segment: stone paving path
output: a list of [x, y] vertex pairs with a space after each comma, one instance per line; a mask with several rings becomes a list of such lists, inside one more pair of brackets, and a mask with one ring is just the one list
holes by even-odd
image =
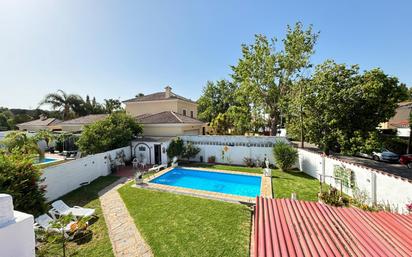
[[127, 181], [127, 178], [122, 178], [111, 185], [99, 192], [99, 197], [101, 204], [105, 221], [106, 222], [115, 257], [152, 257], [153, 255], [150, 248], [144, 240], [137, 229], [133, 220], [129, 214], [127, 209], [117, 190], [119, 188]]

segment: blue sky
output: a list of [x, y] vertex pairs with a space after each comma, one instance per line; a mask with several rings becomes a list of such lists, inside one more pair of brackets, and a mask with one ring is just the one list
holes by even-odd
[[140, 92], [147, 93], [163, 90], [165, 85], [171, 85], [174, 92], [193, 99], [198, 98], [206, 81], [227, 78], [230, 71], [229, 65], [235, 64], [240, 56], [240, 44], [252, 42], [254, 34], [261, 33], [283, 39], [286, 25], [301, 21], [306, 25], [313, 24], [314, 29], [321, 32], [313, 61], [316, 65], [329, 58], [348, 64], [360, 64], [362, 70], [380, 66], [386, 73], [398, 77], [400, 81], [412, 86], [412, 1], [250, 1], [210, 0], [188, 1], [62, 0], [1, 0], [0, 8], [0, 106], [27, 108], [35, 108], [45, 94], [61, 89], [69, 93], [96, 96], [98, 100], [109, 98], [128, 99]]

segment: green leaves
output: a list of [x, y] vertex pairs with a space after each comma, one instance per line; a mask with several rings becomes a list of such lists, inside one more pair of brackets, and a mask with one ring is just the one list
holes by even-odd
[[21, 211], [37, 215], [43, 213], [45, 209], [44, 189], [39, 184], [41, 180], [40, 171], [38, 167], [34, 165], [31, 156], [23, 155], [20, 153], [12, 153], [8, 154], [0, 154], [0, 192], [12, 195], [15, 209]]
[[[220, 81], [215, 85], [209, 81], [202, 96], [199, 100], [199, 117], [203, 120], [212, 122], [217, 132], [225, 134], [244, 134], [249, 132], [258, 133], [265, 131], [269, 124], [271, 134], [275, 135], [277, 131], [277, 126], [280, 122], [282, 109], [284, 113], [288, 105], [286, 97], [292, 81], [303, 76], [302, 72], [311, 67], [310, 58], [314, 52], [314, 48], [319, 33], [313, 33], [311, 25], [305, 30], [302, 23], [296, 23], [294, 27], [287, 26], [286, 37], [283, 41], [283, 50], [276, 46], [276, 38], [268, 38], [264, 35], [259, 34], [255, 36], [254, 42], [250, 45], [242, 44], [241, 49], [242, 56], [236, 65], [230, 67], [233, 71], [231, 75], [233, 82]], [[228, 85], [223, 90], [219, 87], [222, 83]], [[231, 128], [226, 124], [232, 124]]]
[[[344, 153], [353, 154], [363, 151], [369, 152], [379, 145], [376, 129], [380, 122], [386, 121], [393, 116], [398, 103], [404, 96], [404, 92], [397, 79], [384, 74], [382, 70], [374, 69], [360, 74], [358, 65], [348, 66], [344, 64], [338, 64], [329, 60], [317, 66], [312, 79], [306, 82], [299, 101], [291, 101], [290, 104], [295, 112], [299, 108], [295, 105], [301, 106], [305, 136], [309, 141], [318, 145], [326, 151], [332, 148], [340, 150]], [[291, 116], [288, 126], [294, 128], [298, 121]], [[289, 130], [296, 135], [296, 130]]]
[[110, 115], [105, 119], [85, 127], [77, 143], [81, 152], [88, 154], [94, 154], [111, 150], [128, 145], [132, 139], [143, 131], [142, 127], [131, 117], [124, 113], [117, 112]]
[[275, 160], [276, 166], [280, 168], [283, 171], [289, 170], [295, 164], [298, 159], [298, 153], [296, 149], [290, 145], [284, 142], [278, 142], [274, 145], [273, 150], [273, 152]]

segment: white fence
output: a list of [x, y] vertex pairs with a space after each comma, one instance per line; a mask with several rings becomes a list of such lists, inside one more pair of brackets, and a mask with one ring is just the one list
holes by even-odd
[[[353, 172], [355, 185], [358, 189], [368, 194], [370, 202], [384, 203], [388, 203], [397, 207], [400, 212], [406, 212], [406, 204], [412, 202], [412, 181], [395, 177], [387, 173], [374, 169], [340, 160], [333, 157], [325, 157], [318, 153], [302, 149], [298, 149], [299, 155], [299, 169], [313, 177], [319, 179], [320, 175], [324, 175], [326, 183], [339, 188], [340, 182], [333, 178], [336, 167], [341, 167], [349, 169]], [[352, 196], [353, 190], [351, 187], [345, 187], [344, 185], [343, 190], [348, 195]]]
[[197, 136], [181, 136], [181, 139], [186, 142], [190, 142], [201, 149], [201, 152], [193, 160], [207, 162], [209, 157], [214, 156], [217, 163], [244, 165], [244, 158], [249, 158], [263, 162], [264, 158], [268, 158], [270, 163], [274, 165], [274, 160], [272, 148], [275, 143], [280, 141], [287, 142], [289, 141], [284, 137], [254, 136], [204, 136], [201, 135]]
[[113, 161], [114, 160], [118, 152], [123, 150], [126, 156], [126, 160], [130, 160], [131, 156], [131, 150], [130, 146], [125, 147], [106, 152], [101, 153], [74, 160], [58, 165], [45, 168], [42, 172], [42, 178], [44, 178], [42, 184], [46, 186], [46, 197], [49, 202], [80, 187], [82, 183], [89, 183], [99, 177], [110, 174], [110, 166], [109, 155]]

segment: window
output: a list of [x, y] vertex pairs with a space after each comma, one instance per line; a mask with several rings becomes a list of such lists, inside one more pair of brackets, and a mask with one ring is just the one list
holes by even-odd
[[137, 149], [140, 149], [138, 150], [142, 152], [146, 151], [146, 147], [142, 146], [141, 146]]
[[193, 111], [190, 111], [190, 116], [192, 119], [194, 114]]
[[186, 111], [187, 110], [183, 109], [183, 115], [186, 116]]

